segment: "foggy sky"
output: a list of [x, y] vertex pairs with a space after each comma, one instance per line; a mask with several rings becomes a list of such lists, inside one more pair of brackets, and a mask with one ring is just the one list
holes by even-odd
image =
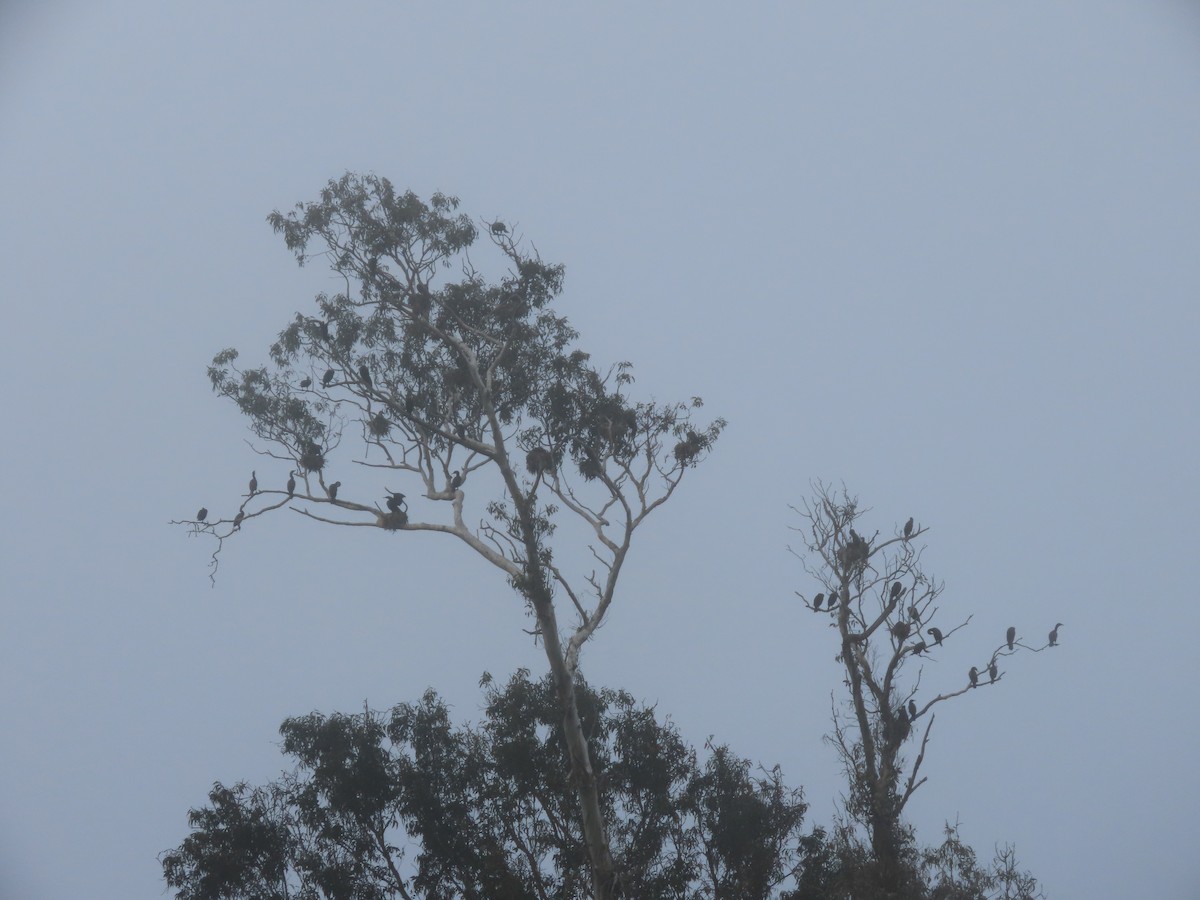
[[[730, 421], [713, 454], [640, 532], [608, 622], [583, 654], [586, 677], [656, 704], [698, 746], [710, 735], [805, 787], [810, 825], [830, 823], [843, 784], [834, 751], [821, 741], [840, 680], [833, 638], [793, 596], [816, 588], [787, 548], [813, 480], [847, 485], [886, 534], [911, 515], [927, 526], [925, 566], [945, 582], [944, 615], [974, 618], [961, 643], [925, 666], [929, 690], [956, 688], [980, 647], [994, 648], [1009, 625], [1038, 643], [1061, 620], [1061, 649], [1013, 657], [1001, 685], [942, 706], [909, 817], [928, 844], [950, 820], [983, 857], [1008, 842], [1054, 900], [1114, 897], [1196, 898], [1200, 889], [1195, 833], [1200, 734], [1194, 688], [1197, 412], [1200, 263], [1200, 18], [1187, 2], [764, 4], [734, 13], [727, 5], [395, 4], [170, 4], [142, 2], [10, 4], [0, 10], [0, 251], [3, 264], [4, 499], [0, 652], [0, 897], [162, 897], [158, 855], [187, 836], [186, 814], [217, 780], [263, 782], [280, 773], [277, 727], [287, 715], [390, 707], [437, 688], [462, 720], [480, 718], [479, 674], [546, 669], [517, 598], [494, 570], [449, 539], [335, 529], [276, 514], [228, 542], [215, 588], [208, 582], [209, 543], [165, 524], [201, 507], [229, 516], [253, 467], [265, 487], [287, 478], [250, 449], [244, 419], [210, 390], [204, 371], [214, 352], [233, 345], [254, 365], [295, 312], [340, 285], [318, 261], [301, 270], [264, 221], [347, 171], [373, 172], [420, 194], [455, 193], [469, 214], [515, 222], [544, 258], [568, 269], [561, 306], [597, 362], [634, 361], [636, 398], [705, 398], [704, 412]], [[343, 491], [356, 487], [347, 448]]]

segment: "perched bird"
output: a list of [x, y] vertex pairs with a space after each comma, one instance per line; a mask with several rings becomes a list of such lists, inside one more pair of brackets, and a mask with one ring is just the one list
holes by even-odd
[[902, 641], [906, 639], [910, 632], [910, 626], [905, 622], [898, 622], [891, 627], [891, 632], [898, 640]]
[[389, 489], [389, 495], [385, 503], [390, 512], [397, 513], [405, 511], [407, 506], [405, 499], [405, 494], [397, 492], [391, 492]]
[[973, 687], [977, 686], [978, 680], [978, 671], [976, 667], [972, 666], [969, 671], [969, 677], [971, 686]]
[[1058, 630], [1062, 625], [1064, 623], [1057, 623], [1053, 630], [1049, 634], [1049, 646], [1056, 646], [1058, 639]]
[[914, 521], [912, 517], [910, 517], [905, 524], [903, 532], [906, 540], [911, 537], [914, 527]]
[[927, 629], [927, 633], [931, 635], [934, 639], [937, 646], [942, 646], [943, 633], [936, 627], [932, 627]]
[[358, 371], [360, 380], [365, 388], [370, 389], [372, 388], [372, 381], [370, 373], [367, 366], [365, 364], [360, 366]]
[[998, 668], [995, 660], [992, 660], [988, 668], [990, 681], [993, 682], [998, 678]]
[[452, 490], [457, 491], [462, 486], [464, 479], [460, 470], [454, 470], [450, 486]]
[[927, 648], [927, 644], [923, 641], [921, 641], [912, 646], [911, 651], [913, 654], [918, 655], [922, 654]]
[[233, 520], [233, 530], [238, 530], [245, 516], [244, 511], [239, 511], [236, 515]]
[[908, 612], [911, 618], [915, 621], [919, 621], [921, 615], [915, 605], [910, 605]]
[[332, 368], [328, 368], [325, 372], [322, 378], [322, 382], [323, 386], [329, 386], [335, 377], [335, 370]]
[[291, 472], [286, 486], [289, 499], [291, 499], [294, 495], [296, 486], [295, 473]]
[[917, 705], [914, 700], [910, 700], [908, 704], [908, 709], [909, 715], [911, 719], [915, 719], [917, 717], [918, 711]]
[[1006, 640], [1007, 646], [1010, 651], [1014, 649], [1014, 645], [1016, 634], [1016, 628], [1011, 626], [1007, 629], [1006, 636]]
[[255, 471], [252, 471], [252, 476], [249, 482], [249, 492], [251, 496], [257, 493], [258, 485]]
[[300, 381], [299, 386], [303, 389], [307, 389], [311, 387], [312, 381], [311, 377], [306, 377]]
[[207, 516], [208, 512], [207, 508], [201, 507], [196, 516], [197, 521], [204, 522]]
[[819, 611], [826, 595], [822, 592], [817, 594], [814, 598], [813, 603], [813, 607], [814, 611]]
[[327, 490], [330, 500], [336, 500], [339, 487], [340, 487], [340, 481], [336, 481], [329, 485]]
[[330, 333], [328, 329], [328, 323], [322, 320], [318, 322], [318, 330], [321, 338], [325, 340], [330, 340]]
[[891, 599], [894, 600], [900, 596], [903, 591], [903, 585], [899, 581], [892, 583], [891, 590]]

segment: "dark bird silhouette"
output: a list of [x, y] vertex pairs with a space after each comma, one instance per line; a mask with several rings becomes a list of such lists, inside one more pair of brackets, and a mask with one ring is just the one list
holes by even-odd
[[244, 511], [239, 511], [236, 515], [233, 520], [233, 530], [238, 530], [243, 520], [245, 515]]
[[910, 517], [905, 524], [903, 529], [904, 537], [906, 540], [911, 537], [914, 527], [914, 521], [912, 517]]
[[330, 500], [336, 500], [339, 487], [340, 487], [340, 481], [336, 481], [329, 485], [327, 490]]
[[891, 632], [898, 640], [902, 641], [907, 638], [910, 632], [910, 626], [905, 622], [898, 622], [891, 627]]
[[817, 594], [814, 598], [813, 603], [813, 607], [814, 611], [819, 610], [825, 598], [825, 594], [822, 592]]
[[249, 493], [252, 495], [257, 494], [258, 484], [255, 471], [252, 471], [252, 476], [249, 482]]
[[528, 452], [526, 460], [527, 464], [527, 470], [532, 474], [536, 475], [552, 470], [554, 466], [554, 459], [551, 451], [542, 447], [535, 447]]
[[461, 471], [455, 469], [451, 481], [451, 489], [457, 491], [462, 485], [464, 481]]
[[397, 492], [391, 492], [389, 488], [389, 495], [385, 502], [389, 511], [393, 513], [397, 513], [405, 511], [407, 507], [405, 498], [405, 494]]
[[311, 387], [312, 381], [311, 377], [306, 377], [300, 381], [299, 386], [303, 389], [307, 389]]
[[943, 635], [939, 629], [935, 627], [928, 628], [926, 632], [934, 638], [936, 645], [940, 646], [942, 645]]
[[1057, 623], [1053, 630], [1049, 634], [1049, 646], [1056, 646], [1058, 639], [1058, 630], [1062, 625], [1064, 623]]
[[331, 339], [327, 321], [326, 322], [322, 320], [318, 322], [318, 330], [321, 338], [327, 341]]
[[911, 652], [916, 655], [922, 654], [927, 648], [926, 642], [922, 641], [917, 643], [911, 648]]
[[295, 476], [294, 472], [291, 472], [286, 486], [289, 499], [291, 499], [294, 495], [296, 484]]
[[891, 590], [891, 599], [894, 600], [900, 596], [903, 591], [903, 586], [899, 581], [892, 583]]
[[332, 368], [328, 368], [325, 372], [322, 378], [322, 385], [328, 388], [335, 376], [335, 370]]
[[918, 710], [917, 705], [914, 700], [910, 700], [908, 704], [908, 710], [910, 718], [915, 720], [916, 716], [917, 718]]
[[911, 618], [915, 621], [920, 621], [920, 613], [915, 605], [910, 605], [908, 612]]
[[971, 686], [973, 687], [977, 686], [978, 682], [978, 671], [976, 667], [972, 666], [969, 671], [969, 678]]
[[364, 387], [368, 389], [368, 390], [372, 388], [372, 381], [370, 373], [366, 365], [360, 365], [358, 372], [360, 380]]
[[993, 682], [998, 678], [998, 668], [995, 660], [992, 660], [988, 668], [990, 681]]
[[204, 522], [207, 516], [208, 512], [207, 508], [201, 507], [196, 516], [197, 521]]
[[1007, 646], [1010, 651], [1014, 649], [1014, 644], [1016, 636], [1016, 628], [1011, 626], [1007, 629], [1006, 636], [1006, 640]]

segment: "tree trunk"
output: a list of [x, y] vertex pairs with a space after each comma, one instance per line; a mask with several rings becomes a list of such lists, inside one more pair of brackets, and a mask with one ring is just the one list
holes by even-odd
[[599, 791], [577, 705], [573, 678], [566, 664], [559, 641], [556, 618], [552, 603], [546, 598], [539, 598], [534, 604], [541, 631], [546, 654], [554, 679], [558, 701], [563, 712], [563, 729], [570, 760], [571, 773], [576, 785], [584, 839], [590, 862], [594, 900], [610, 900], [618, 896], [616, 867], [611, 854], [600, 801]]

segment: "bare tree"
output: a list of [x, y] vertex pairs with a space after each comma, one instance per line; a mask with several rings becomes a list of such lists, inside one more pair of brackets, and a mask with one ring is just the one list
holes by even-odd
[[[1053, 643], [1035, 647], [1022, 642], [1011, 627], [996, 647], [980, 657], [964, 676], [938, 692], [924, 684], [924, 659], [935, 656], [969, 624], [971, 616], [946, 622], [938, 604], [944, 585], [923, 570], [916, 540], [928, 530], [910, 520], [890, 534], [865, 533], [858, 499], [816, 484], [815, 496], [797, 511], [808, 523], [796, 530], [804, 535], [805, 552], [796, 552], [822, 589], [811, 597], [797, 594], [808, 607], [827, 619], [840, 644], [836, 660], [843, 668], [848, 697], [834, 703], [832, 732], [828, 737], [842, 760], [850, 789], [844, 807], [850, 820], [865, 828], [869, 840], [875, 883], [881, 896], [917, 894], [920, 883], [917, 856], [901, 814], [912, 795], [928, 778], [921, 773], [937, 707], [977, 688], [995, 686], [1005, 677], [1000, 665], [1016, 653], [1042, 650]], [[910, 761], [901, 754], [909, 741], [916, 743], [916, 756]]]
[[[543, 262], [501, 221], [484, 221], [482, 229], [506, 271], [489, 284], [468, 252], [481, 230], [457, 210], [458, 200], [436, 193], [427, 204], [411, 193], [398, 194], [386, 179], [349, 174], [328, 184], [317, 201], [268, 218], [302, 265], [313, 256], [325, 256], [345, 287], [339, 294], [318, 294], [316, 315], [297, 314], [271, 349], [272, 366], [239, 370], [234, 349], [217, 354], [209, 373], [214, 388], [248, 415], [259, 453], [279, 461], [280, 475], [257, 481], [230, 519], [184, 520], [196, 531], [215, 537], [214, 572], [225, 541], [269, 513], [287, 509], [322, 524], [394, 532], [435, 532], [458, 539], [505, 574], [531, 611], [555, 684], [597, 900], [621, 895], [575, 690], [582, 648], [606, 618], [636, 530], [668, 498], [716, 440], [725, 423], [692, 424], [699, 398], [683, 403], [634, 402], [627, 393], [633, 380], [628, 362], [600, 372], [573, 344], [578, 334], [549, 307], [562, 288], [563, 269]], [[565, 562], [553, 553], [550, 539], [563, 520], [581, 524], [589, 536]], [[361, 453], [348, 461], [341, 444], [353, 433]], [[564, 631], [557, 617], [564, 602], [575, 620]], [[436, 284], [439, 273], [456, 265], [462, 277]], [[359, 470], [354, 480], [344, 470], [349, 462]]]

